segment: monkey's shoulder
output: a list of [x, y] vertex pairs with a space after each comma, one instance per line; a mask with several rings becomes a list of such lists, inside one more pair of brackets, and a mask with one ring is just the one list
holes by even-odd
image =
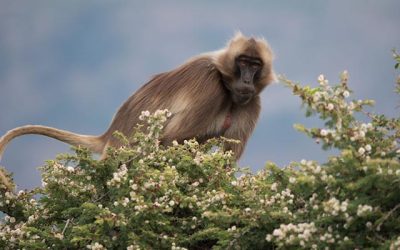
[[213, 59], [209, 57], [205, 56], [199, 56], [190, 59], [183, 64], [171, 70], [154, 75], [150, 80], [149, 83], [155, 82], [159, 83], [161, 82], [165, 84], [168, 80], [172, 80], [174, 82], [181, 81], [185, 82], [189, 81], [198, 80], [211, 77], [219, 77], [219, 73]]
[[194, 57], [190, 59], [175, 70], [181, 70], [186, 71], [197, 72], [205, 76], [213, 75], [218, 73], [218, 71], [214, 58], [208, 55], [199, 55], [201, 56]]
[[222, 89], [221, 80], [221, 75], [213, 63], [212, 59], [205, 57], [197, 57], [188, 61], [182, 65], [172, 70], [154, 76], [147, 85], [146, 88], [156, 89], [156, 92], [168, 93], [169, 96], [175, 96], [175, 94], [182, 92], [195, 94], [198, 95], [200, 91], [207, 95], [221, 94]]

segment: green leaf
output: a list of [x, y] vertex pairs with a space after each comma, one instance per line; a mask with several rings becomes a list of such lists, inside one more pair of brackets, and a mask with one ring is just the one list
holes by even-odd
[[305, 125], [299, 124], [294, 124], [293, 126], [295, 130], [299, 131], [300, 132], [306, 133], [307, 131], [307, 129], [303, 126]]

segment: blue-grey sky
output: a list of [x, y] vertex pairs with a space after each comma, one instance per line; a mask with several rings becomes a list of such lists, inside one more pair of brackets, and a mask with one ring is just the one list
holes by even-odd
[[[88, 134], [100, 134], [107, 128], [114, 113], [121, 104], [127, 98], [154, 74], [174, 68], [190, 57], [203, 52], [222, 48], [237, 29], [245, 34], [265, 37], [271, 45], [276, 55], [274, 66], [277, 73], [304, 84], [315, 84], [317, 76], [323, 72], [331, 82], [336, 82], [341, 71], [348, 70], [350, 75], [350, 87], [355, 90], [354, 99], [371, 98], [378, 102], [373, 110], [393, 116], [400, 112], [394, 107], [399, 104], [399, 99], [393, 92], [396, 74], [391, 54], [391, 48], [400, 48], [400, 2], [396, 0], [378, 1], [374, 0], [288, 1], [132, 1], [44, 1], [0, 0], [0, 135], [15, 127], [27, 124], [40, 124]], [[263, 167], [268, 160], [282, 165], [303, 159], [314, 159], [324, 162], [329, 152], [322, 151], [318, 145], [293, 129], [293, 123], [304, 123], [310, 127], [322, 124], [315, 118], [305, 119], [298, 98], [280, 84], [272, 84], [262, 94], [263, 110], [257, 127], [240, 162], [240, 166], [249, 166], [255, 171]], [[15, 179], [20, 188], [30, 188], [40, 184], [40, 173], [37, 169], [47, 159], [53, 159], [57, 153], [69, 152], [69, 146], [49, 138], [38, 136], [25, 136], [14, 140], [6, 150], [1, 164], [14, 173]]]

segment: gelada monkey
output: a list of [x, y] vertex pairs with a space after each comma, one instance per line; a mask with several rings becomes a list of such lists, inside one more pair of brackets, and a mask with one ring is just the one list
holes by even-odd
[[16, 128], [9, 131], [0, 139], [0, 158], [3, 153], [7, 144], [14, 138], [26, 134], [38, 134], [48, 136], [72, 145], [86, 147], [93, 152], [103, 154], [108, 146], [117, 147], [121, 145], [119, 140], [112, 135], [115, 130], [127, 135], [131, 135], [142, 111], [146, 110], [153, 112], [159, 109], [168, 109], [172, 114], [171, 118], [166, 122], [164, 132], [161, 140], [161, 144], [169, 144], [174, 140], [181, 141], [194, 138], [201, 142], [213, 137], [223, 136], [229, 138], [240, 140], [241, 143], [226, 146], [235, 153], [236, 160], [241, 156], [247, 141], [255, 126], [260, 112], [260, 92], [270, 83], [276, 79], [272, 67], [273, 54], [270, 47], [266, 41], [260, 38], [246, 37], [238, 32], [223, 49], [199, 55], [190, 59], [182, 65], [170, 71], [156, 75], [135, 93], [120, 107], [106, 132], [100, 136], [82, 135], [54, 128], [35, 125], [29, 125]]

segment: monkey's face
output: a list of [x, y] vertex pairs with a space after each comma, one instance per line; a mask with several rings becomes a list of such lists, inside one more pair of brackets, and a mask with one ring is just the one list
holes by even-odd
[[257, 94], [256, 88], [255, 86], [260, 76], [263, 65], [262, 61], [258, 58], [244, 55], [240, 55], [234, 60], [235, 66], [235, 76], [231, 83], [232, 84], [227, 84], [227, 88], [230, 90], [232, 97], [233, 102], [240, 105], [244, 105], [251, 101], [253, 97]]
[[266, 87], [267, 85], [275, 80], [275, 75], [272, 69], [273, 54], [269, 46], [266, 41], [262, 39], [250, 38], [245, 37], [239, 32], [229, 43], [227, 48], [218, 53], [215, 60], [218, 70], [220, 71], [224, 85], [229, 90], [233, 103], [240, 105], [246, 105]]

